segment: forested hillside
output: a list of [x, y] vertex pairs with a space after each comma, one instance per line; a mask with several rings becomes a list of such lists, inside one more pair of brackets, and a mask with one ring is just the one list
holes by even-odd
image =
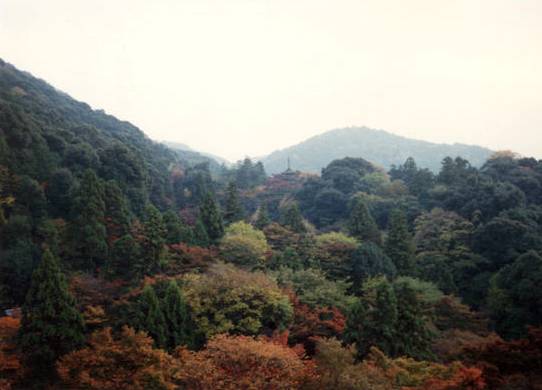
[[212, 170], [208, 162], [188, 161], [163, 146], [152, 142], [137, 128], [76, 101], [51, 86], [2, 62], [0, 66], [0, 389], [14, 389], [414, 389], [538, 389], [542, 381], [542, 161], [502, 151], [475, 165], [462, 157], [443, 157], [435, 173], [408, 157], [387, 171], [367, 157], [333, 159], [317, 174], [291, 170], [268, 176], [262, 163], [248, 159]]
[[376, 130], [363, 127], [346, 128], [331, 130], [287, 148], [276, 151], [261, 159], [268, 173], [279, 173], [285, 169], [288, 157], [293, 168], [303, 171], [317, 173], [333, 160], [348, 157], [361, 157], [387, 169], [402, 163], [409, 157], [414, 157], [420, 167], [429, 169], [434, 172], [438, 172], [442, 159], [446, 157], [460, 157], [468, 160], [474, 167], [480, 167], [492, 153], [490, 150], [477, 146], [458, 144], [439, 144], [406, 138], [381, 130]]

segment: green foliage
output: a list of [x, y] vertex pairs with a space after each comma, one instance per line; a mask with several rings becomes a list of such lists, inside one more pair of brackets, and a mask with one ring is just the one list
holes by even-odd
[[166, 241], [167, 244], [177, 244], [183, 242], [183, 243], [192, 244], [194, 240], [194, 234], [191, 228], [184, 223], [177, 213], [172, 210], [170, 210], [163, 214], [163, 219], [165, 227], [167, 232]]
[[336, 280], [340, 279], [345, 280], [350, 276], [352, 270], [351, 263], [352, 256], [358, 245], [357, 240], [342, 233], [336, 232], [331, 232], [316, 236], [316, 249], [314, 256], [317, 264], [326, 274], [329, 277]]
[[166, 345], [169, 350], [172, 350], [178, 346], [182, 345], [190, 347], [194, 346], [196, 342], [195, 326], [192, 320], [186, 300], [181, 291], [176, 281], [170, 281], [165, 292], [165, 297], [162, 302], [162, 310], [165, 318], [166, 338]]
[[109, 271], [112, 275], [126, 279], [137, 276], [140, 271], [141, 252], [141, 248], [138, 242], [130, 234], [126, 234], [114, 242], [110, 254], [108, 267]]
[[394, 209], [391, 213], [387, 238], [385, 244], [385, 251], [387, 255], [394, 263], [398, 273], [404, 275], [412, 274], [414, 270], [415, 250], [413, 241], [408, 229], [405, 213], [398, 209]]
[[271, 223], [269, 216], [267, 205], [268, 204], [264, 202], [259, 206], [255, 223], [255, 227], [261, 230]]
[[207, 233], [205, 226], [202, 221], [201, 218], [198, 218], [193, 229], [193, 244], [202, 247], [208, 247], [210, 244], [210, 239]]
[[23, 315], [20, 332], [19, 344], [27, 364], [34, 369], [36, 374], [47, 376], [54, 372], [54, 363], [62, 355], [82, 345], [84, 338], [83, 334], [84, 326], [82, 317], [75, 307], [75, 300], [68, 290], [68, 286], [57, 259], [49, 250], [45, 250], [41, 262], [33, 273], [31, 286], [22, 310]]
[[143, 226], [143, 241], [141, 245], [142, 255], [138, 266], [140, 274], [146, 274], [155, 272], [161, 267], [165, 254], [165, 240], [167, 232], [162, 216], [156, 207], [149, 205], [145, 208], [145, 218]]
[[281, 213], [281, 224], [292, 231], [298, 233], [305, 233], [307, 230], [304, 223], [303, 218], [299, 209], [298, 205], [295, 203], [285, 207], [285, 208]]
[[199, 208], [200, 216], [201, 221], [203, 224], [207, 233], [208, 238], [213, 242], [217, 242], [224, 234], [224, 230], [222, 218], [219, 208], [212, 194], [210, 192], [205, 195]]
[[336, 307], [345, 312], [354, 299], [347, 294], [350, 284], [343, 281], [332, 281], [326, 278], [322, 272], [316, 269], [308, 269], [295, 271], [288, 268], [281, 268], [275, 275], [280, 286], [292, 290], [296, 295], [300, 302], [313, 308], [318, 307]]
[[250, 224], [241, 221], [232, 224], [226, 228], [225, 234], [220, 243], [220, 253], [224, 259], [237, 265], [242, 267], [253, 268], [258, 268], [263, 266], [265, 261], [265, 256], [269, 249], [265, 235], [260, 231], [253, 228]]
[[73, 213], [75, 217], [72, 226], [72, 243], [74, 252], [74, 256], [81, 267], [88, 270], [92, 270], [97, 266], [103, 265], [107, 255], [106, 228], [104, 224], [105, 218], [105, 207], [103, 185], [92, 170], [86, 170], [80, 184]]
[[417, 358], [425, 358], [431, 356], [430, 348], [433, 335], [429, 328], [430, 322], [424, 307], [424, 299], [432, 298], [431, 294], [423, 295], [417, 288], [416, 281], [399, 279], [391, 284], [385, 277], [377, 277], [366, 281], [363, 287], [363, 294], [352, 307], [347, 318], [347, 326], [345, 332], [345, 336], [348, 341], [356, 343], [359, 358], [365, 357], [374, 345], [390, 356], [409, 356]]
[[348, 223], [348, 228], [351, 235], [363, 242], [366, 241], [370, 241], [378, 245], [381, 245], [381, 235], [376, 224], [371, 215], [364, 200], [361, 196], [358, 196], [353, 199], [353, 202]]
[[228, 225], [243, 219], [244, 215], [244, 211], [239, 199], [239, 193], [235, 182], [230, 182], [226, 190], [226, 197], [223, 218], [225, 224]]
[[276, 283], [261, 273], [251, 273], [240, 270], [230, 265], [218, 264], [211, 267], [206, 274], [188, 274], [183, 277], [181, 287], [192, 312], [198, 331], [208, 338], [214, 335], [227, 332], [237, 334], [255, 335], [265, 331], [284, 330], [292, 320], [293, 310], [288, 297], [281, 292]]
[[167, 345], [166, 334], [167, 325], [166, 324], [166, 320], [159, 301], [155, 291], [151, 285], [146, 285], [138, 301], [138, 319], [139, 329], [147, 332], [154, 340], [156, 346], [162, 348]]
[[384, 252], [381, 248], [372, 242], [368, 242], [364, 244], [360, 244], [352, 255], [350, 267], [350, 274], [349, 278], [352, 283], [352, 291], [357, 294], [361, 293], [361, 288], [364, 282], [369, 278], [380, 276], [385, 276], [390, 279], [394, 278], [397, 272], [396, 268], [393, 262]]
[[526, 335], [526, 325], [542, 326], [542, 294], [540, 288], [542, 284], [542, 256], [532, 250], [518, 257], [513, 263], [502, 268], [492, 279], [488, 298], [488, 302], [492, 317], [496, 323], [496, 327], [499, 333], [507, 337], [520, 337]]
[[108, 240], [111, 242], [129, 233], [130, 225], [130, 216], [126, 199], [116, 181], [107, 181], [104, 186], [104, 198], [105, 208], [104, 213]]

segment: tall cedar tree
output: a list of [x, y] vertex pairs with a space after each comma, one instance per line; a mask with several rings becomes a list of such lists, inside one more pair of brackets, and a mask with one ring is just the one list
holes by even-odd
[[178, 346], [182, 345], [190, 347], [194, 346], [195, 342], [195, 326], [191, 319], [189, 309], [185, 299], [176, 281], [170, 281], [166, 290], [165, 297], [162, 303], [162, 310], [165, 318], [166, 326], [166, 345], [169, 350], [173, 350]]
[[105, 215], [105, 221], [106, 225], [108, 242], [110, 246], [119, 238], [129, 233], [130, 219], [126, 198], [115, 180], [111, 180], [106, 182], [104, 187]]
[[283, 210], [282, 221], [282, 225], [297, 233], [306, 233], [306, 228], [300, 211], [298, 205], [295, 203]]
[[208, 247], [210, 244], [210, 240], [206, 230], [205, 226], [202, 221], [201, 218], [198, 218], [194, 226], [193, 231], [193, 239], [192, 243], [197, 246], [204, 247]]
[[428, 321], [421, 302], [416, 291], [406, 283], [395, 283], [394, 288], [397, 299], [397, 308], [398, 312], [396, 332], [396, 336], [394, 341], [395, 351], [395, 356], [399, 356], [406, 355], [421, 360], [432, 358], [431, 347], [433, 334], [427, 325]]
[[140, 270], [143, 274], [148, 274], [157, 271], [160, 267], [164, 255], [165, 247], [165, 240], [167, 232], [162, 216], [158, 209], [152, 205], [148, 205], [145, 209], [145, 218], [143, 226], [143, 231], [144, 237], [142, 245], [142, 253], [143, 255], [141, 259]]
[[82, 267], [92, 271], [97, 266], [101, 266], [107, 256], [106, 228], [104, 224], [105, 220], [105, 207], [103, 187], [95, 173], [90, 169], [86, 170], [81, 181], [75, 208], [74, 212], [73, 233], [73, 242], [75, 251], [75, 255]]
[[395, 349], [398, 314], [397, 299], [391, 283], [384, 278], [379, 281], [372, 294], [368, 294], [360, 299], [353, 307], [347, 321], [346, 337], [349, 342], [355, 343], [357, 349], [357, 353], [359, 360], [365, 358], [369, 352], [372, 346], [376, 346], [388, 355], [394, 355]]
[[140, 261], [141, 255], [141, 248], [139, 243], [130, 234], [126, 234], [114, 242], [109, 259], [109, 265], [108, 270], [111, 275], [128, 279], [138, 274], [138, 261]]
[[201, 204], [199, 209], [200, 213], [200, 217], [209, 238], [211, 242], [215, 243], [222, 237], [224, 233], [224, 229], [222, 217], [219, 208], [215, 199], [212, 193], [208, 192], [205, 196]]
[[183, 235], [183, 231], [184, 227], [182, 222], [179, 216], [174, 211], [170, 210], [163, 214], [163, 219], [166, 229], [167, 233], [166, 238], [166, 244], [176, 244], [180, 243]]
[[77, 311], [74, 297], [69, 293], [67, 282], [60, 268], [58, 260], [47, 248], [39, 265], [33, 273], [31, 286], [27, 295], [26, 301], [22, 309], [22, 320], [19, 341], [27, 365], [33, 369], [35, 374], [46, 377], [54, 372], [54, 363], [60, 356], [81, 346], [84, 341], [84, 323], [81, 314]]
[[348, 228], [351, 235], [357, 238], [361, 241], [370, 241], [378, 245], [381, 245], [381, 235], [375, 222], [369, 211], [369, 210], [364, 200], [359, 196], [354, 199], [354, 201], [348, 223]]
[[368, 242], [359, 245], [355, 252], [351, 255], [350, 280], [352, 284], [351, 290], [354, 294], [361, 295], [361, 289], [364, 282], [370, 277], [383, 276], [393, 279], [396, 274], [396, 268], [392, 261], [384, 252], [380, 247], [372, 242]]
[[226, 192], [225, 208], [223, 218], [226, 225], [236, 222], [243, 219], [244, 215], [244, 211], [239, 199], [239, 192], [236, 183], [233, 181], [231, 181], [228, 186]]
[[139, 298], [139, 325], [140, 329], [145, 331], [154, 339], [156, 347], [162, 348], [166, 346], [166, 321], [160, 305], [159, 300], [154, 289], [151, 285], [147, 285], [143, 290], [141, 295]]
[[385, 245], [385, 252], [392, 260], [396, 268], [399, 275], [411, 275], [414, 267], [415, 253], [415, 249], [412, 237], [408, 230], [407, 222], [405, 213], [399, 209], [394, 209], [390, 214], [388, 234]]
[[259, 206], [255, 223], [255, 227], [261, 230], [265, 227], [270, 224], [270, 220], [266, 201]]

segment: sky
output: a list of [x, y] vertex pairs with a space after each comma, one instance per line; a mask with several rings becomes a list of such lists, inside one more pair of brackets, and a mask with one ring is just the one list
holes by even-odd
[[510, 149], [527, 156], [542, 157], [542, 0], [225, 0], [0, 0], [0, 58], [45, 80], [74, 97], [142, 128], [152, 139], [180, 142], [234, 161], [247, 156], [261, 156], [330, 129], [351, 126], [366, 126], [433, 142], [478, 144], [497, 150]]

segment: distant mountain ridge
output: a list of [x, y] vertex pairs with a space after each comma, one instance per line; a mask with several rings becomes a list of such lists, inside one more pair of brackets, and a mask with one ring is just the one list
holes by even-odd
[[287, 162], [289, 157], [292, 169], [308, 172], [319, 173], [321, 169], [333, 160], [346, 157], [361, 157], [387, 169], [394, 165], [402, 164], [409, 157], [413, 157], [420, 167], [427, 168], [435, 172], [439, 170], [442, 159], [448, 156], [455, 157], [459, 156], [466, 159], [474, 166], [481, 166], [494, 151], [480, 146], [460, 144], [438, 144], [399, 136], [383, 130], [377, 130], [364, 127], [351, 127], [331, 130], [284, 149], [278, 150], [266, 156], [261, 159], [268, 174], [283, 172], [287, 167]]
[[230, 165], [231, 163], [227, 160], [219, 156], [209, 153], [196, 150], [189, 146], [183, 143], [178, 142], [166, 141], [161, 141], [161, 143], [183, 155], [184, 154], [195, 159], [199, 159], [204, 160], [212, 160], [213, 163], [217, 163], [219, 165]]

